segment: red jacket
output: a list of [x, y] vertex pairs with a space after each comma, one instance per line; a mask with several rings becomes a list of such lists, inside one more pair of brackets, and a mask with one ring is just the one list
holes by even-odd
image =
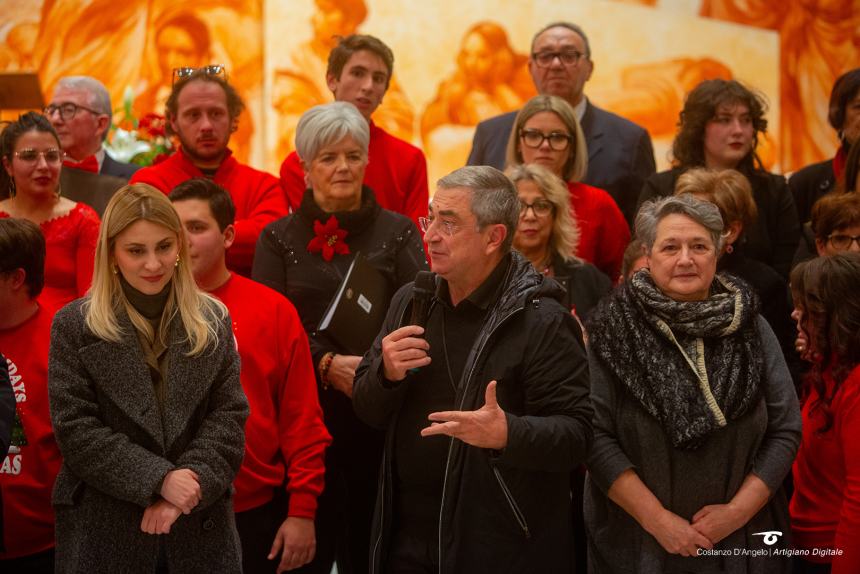
[[631, 236], [627, 222], [614, 200], [606, 191], [578, 182], [568, 182], [571, 203], [579, 229], [579, 242], [576, 251], [577, 256], [593, 264], [608, 276], [615, 283], [619, 276], [624, 253]]
[[269, 502], [286, 478], [286, 488], [289, 494], [289, 516], [314, 518], [318, 497], [324, 487], [324, 452], [331, 438], [323, 423], [308, 340], [294, 306], [283, 296], [270, 288], [233, 273], [226, 283], [211, 293], [225, 303], [230, 312], [241, 361], [240, 379], [250, 406], [250, 415], [246, 423], [246, 452], [234, 484], [236, 490], [234, 506], [236, 512], [246, 511]]
[[47, 373], [52, 313], [41, 306], [35, 315], [17, 327], [0, 331], [0, 350], [7, 358], [12, 385], [16, 396], [16, 420], [13, 426], [12, 446], [0, 469], [0, 490], [2, 488], [5, 553], [0, 552], [0, 560], [14, 558], [42, 552], [54, 547], [54, 514], [51, 502], [52, 490], [62, 459], [53, 435], [49, 410], [47, 384]]
[[[812, 409], [818, 395], [814, 390], [802, 408], [803, 426], [802, 441], [793, 467], [794, 491], [790, 506], [793, 542], [795, 547], [810, 550], [810, 555], [803, 558], [812, 562], [832, 562], [832, 574], [855, 574], [860, 572], [860, 366], [856, 366], [848, 376], [833, 399], [830, 409], [834, 417], [832, 427], [825, 433], [817, 432], [823, 421], [820, 412]], [[842, 556], [814, 556], [811, 551], [816, 548], [842, 550]], [[826, 379], [829, 393], [832, 388], [833, 380]]]
[[[250, 277], [256, 243], [261, 230], [269, 223], [286, 215], [288, 211], [285, 198], [276, 178], [269, 174], [239, 163], [232, 155], [231, 151], [227, 150], [228, 154], [216, 171], [213, 181], [226, 189], [230, 194], [236, 207], [235, 240], [227, 255], [227, 264], [230, 269]], [[132, 177], [129, 183], [147, 183], [167, 194], [175, 187], [188, 179], [205, 176], [180, 149], [163, 162], [138, 170]]]
[[[384, 208], [408, 216], [418, 228], [418, 218], [428, 215], [429, 197], [426, 160], [422, 151], [416, 147], [389, 134], [371, 122], [368, 155], [368, 162], [363, 183], [372, 189], [379, 204]], [[283, 162], [280, 171], [281, 185], [293, 210], [297, 210], [307, 186], [297, 153], [293, 151]]]

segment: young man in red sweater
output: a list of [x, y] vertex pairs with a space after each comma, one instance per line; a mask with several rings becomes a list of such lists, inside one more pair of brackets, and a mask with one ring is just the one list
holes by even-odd
[[235, 238], [227, 259], [228, 268], [245, 276], [250, 275], [257, 238], [267, 224], [287, 214], [286, 200], [276, 178], [269, 174], [239, 163], [232, 155], [228, 145], [231, 134], [237, 128], [239, 116], [245, 106], [237, 91], [226, 81], [222, 66], [207, 66], [176, 78], [167, 103], [167, 132], [177, 136], [181, 143], [180, 149], [163, 162], [137, 171], [131, 179], [131, 183], [148, 183], [166, 194], [181, 183], [194, 177], [208, 177], [228, 191], [236, 208]]
[[309, 345], [296, 310], [287, 298], [269, 288], [229, 271], [226, 265], [226, 252], [233, 244], [236, 233], [233, 221], [235, 209], [227, 192], [209, 179], [198, 178], [183, 182], [169, 194], [183, 224], [192, 262], [192, 270], [198, 286], [224, 302], [230, 312], [241, 362], [241, 381], [252, 411], [246, 425], [246, 450], [243, 462], [234, 484], [236, 520], [243, 549], [243, 568], [245, 572], [282, 572], [299, 567], [311, 561], [315, 552], [314, 520], [318, 497], [323, 488], [325, 447], [332, 441], [324, 425], [318, 399]]
[[0, 572], [31, 573], [48, 573], [54, 571], [54, 514], [51, 502], [52, 490], [62, 459], [53, 435], [48, 404], [47, 377], [48, 357], [53, 310], [43, 308], [37, 300], [44, 282], [45, 242], [39, 227], [26, 220], [9, 218], [0, 220], [0, 351], [5, 355], [16, 400], [16, 412], [10, 449], [0, 466], [0, 492], [2, 496], [2, 515], [3, 549], [0, 553]]
[[[354, 34], [341, 39], [329, 56], [326, 77], [328, 88], [332, 91], [335, 101], [351, 102], [370, 124], [370, 139], [364, 184], [372, 189], [379, 204], [384, 208], [408, 216], [418, 227], [418, 218], [427, 216], [429, 199], [426, 160], [421, 150], [405, 141], [391, 135], [373, 123], [371, 116], [382, 102], [390, 84], [394, 58], [391, 49], [374, 36]], [[297, 209], [307, 188], [301, 159], [294, 150], [282, 163], [280, 173], [282, 186], [292, 209]]]

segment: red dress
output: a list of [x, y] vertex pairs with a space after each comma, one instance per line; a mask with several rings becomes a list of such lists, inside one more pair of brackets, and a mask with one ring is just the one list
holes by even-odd
[[[825, 433], [818, 432], [823, 420], [819, 412], [811, 407], [819, 395], [813, 391], [802, 408], [803, 426], [803, 438], [793, 467], [794, 491], [790, 506], [793, 543], [796, 548], [811, 551], [803, 560], [832, 564], [832, 574], [855, 574], [860, 571], [860, 439], [860, 366], [856, 366], [843, 383], [831, 402], [831, 411], [834, 417], [832, 427]], [[835, 549], [843, 551], [839, 556], [815, 554], [813, 549]], [[829, 393], [834, 382], [825, 374]]]
[[625, 218], [612, 197], [604, 190], [578, 182], [568, 182], [571, 203], [579, 229], [579, 240], [575, 255], [593, 264], [615, 283], [619, 276], [623, 259], [623, 255], [631, 236], [629, 227]]
[[[93, 272], [95, 251], [98, 238], [100, 219], [96, 212], [86, 204], [79, 202], [66, 214], [39, 224], [46, 241], [45, 282], [39, 301], [45, 308], [56, 309], [84, 295], [90, 287]], [[11, 217], [8, 213], [0, 211], [0, 218]]]

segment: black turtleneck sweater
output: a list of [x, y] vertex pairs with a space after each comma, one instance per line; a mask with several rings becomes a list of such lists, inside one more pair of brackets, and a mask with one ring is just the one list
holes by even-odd
[[167, 325], [161, 326], [163, 312], [171, 292], [172, 282], [168, 283], [159, 293], [151, 295], [143, 293], [133, 287], [120, 274], [120, 282], [124, 294], [130, 305], [147, 320], [150, 322], [154, 336], [151, 342], [142, 331], [137, 331], [138, 339], [152, 378], [154, 391], [158, 408], [162, 413], [166, 394], [167, 352], [167, 345], [165, 339]]

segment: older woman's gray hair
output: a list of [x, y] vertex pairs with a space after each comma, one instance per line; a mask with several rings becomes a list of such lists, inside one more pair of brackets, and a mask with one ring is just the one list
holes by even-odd
[[349, 136], [360, 146], [365, 159], [367, 158], [370, 134], [368, 123], [353, 104], [345, 102], [333, 102], [312, 107], [302, 115], [297, 125], [296, 138], [296, 150], [299, 157], [306, 162], [313, 161], [321, 148], [337, 143]]
[[657, 229], [659, 222], [668, 215], [677, 214], [686, 216], [704, 227], [709, 232], [717, 253], [721, 250], [724, 239], [724, 223], [717, 206], [708, 201], [702, 200], [688, 194], [676, 196], [669, 196], [644, 203], [638, 212], [635, 222], [636, 238], [640, 240], [645, 247], [646, 252], [650, 252], [656, 239]]
[[536, 164], [527, 165], [523, 164], [508, 167], [504, 173], [517, 185], [520, 181], [532, 181], [548, 201], [553, 205], [554, 211], [551, 235], [549, 241], [551, 250], [565, 261], [573, 259], [579, 240], [579, 230], [573, 209], [570, 205], [570, 193], [565, 183], [558, 177], [543, 166]]
[[437, 187], [441, 189], [467, 188], [472, 191], [470, 208], [476, 218], [479, 229], [492, 224], [504, 224], [508, 233], [501, 247], [503, 253], [510, 251], [519, 217], [519, 201], [516, 189], [512, 181], [500, 171], [490, 166], [468, 166], [456, 170], [438, 180]]

